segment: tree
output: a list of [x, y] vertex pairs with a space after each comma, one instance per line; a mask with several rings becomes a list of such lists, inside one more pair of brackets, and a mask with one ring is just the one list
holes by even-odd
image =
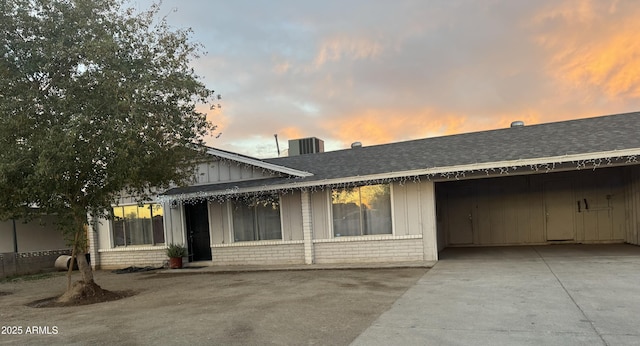
[[[141, 13], [127, 8], [122, 0], [2, 0], [0, 12], [0, 219], [32, 217], [36, 213], [58, 214], [59, 226], [72, 240], [73, 254], [84, 253], [87, 216], [108, 218], [111, 206], [124, 193], [136, 195], [141, 200], [148, 199], [156, 188], [185, 184], [194, 176], [193, 162], [204, 152], [204, 138], [214, 127], [195, 106], [212, 101], [213, 92], [204, 85], [190, 66], [190, 61], [198, 57], [202, 47], [190, 41], [191, 30], [171, 29], [163, 18], [158, 18], [158, 4]], [[88, 289], [95, 285], [91, 268], [83, 256], [76, 256], [82, 277], [80, 289]], [[66, 295], [79, 294], [77, 289], [71, 290], [70, 280]]]

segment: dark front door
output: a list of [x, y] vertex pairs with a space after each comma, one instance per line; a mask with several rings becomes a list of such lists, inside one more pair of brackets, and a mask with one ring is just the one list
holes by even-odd
[[211, 260], [212, 256], [210, 244], [210, 238], [208, 218], [208, 209], [207, 202], [201, 202], [196, 204], [185, 204], [185, 209], [186, 229], [188, 237], [189, 253], [189, 260], [194, 261]]

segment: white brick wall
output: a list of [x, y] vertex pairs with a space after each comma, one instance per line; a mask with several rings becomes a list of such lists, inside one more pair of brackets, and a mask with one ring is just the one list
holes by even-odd
[[99, 261], [96, 268], [100, 269], [116, 269], [125, 268], [131, 266], [136, 266], [141, 267], [148, 266], [159, 267], [163, 265], [165, 261], [169, 261], [166, 255], [166, 250], [163, 248], [154, 248], [150, 249], [145, 249], [125, 250], [113, 249], [106, 251], [98, 251]]
[[424, 256], [423, 246], [423, 242], [421, 238], [414, 239], [386, 240], [339, 241], [333, 242], [320, 242], [315, 244], [315, 263], [361, 263], [418, 261], [422, 261]]
[[303, 230], [304, 248], [304, 252], [305, 264], [313, 264], [314, 262], [313, 230], [312, 213], [312, 209], [311, 205], [310, 194], [306, 189], [301, 192], [301, 206], [302, 212]]
[[[424, 252], [422, 238], [413, 238], [411, 239], [376, 239], [350, 240], [342, 239], [334, 241], [321, 241], [314, 243], [315, 263], [365, 263], [419, 261], [424, 260]], [[261, 244], [249, 245], [240, 243], [223, 246], [216, 246], [212, 249], [213, 259], [213, 265], [262, 265], [305, 264], [304, 245], [301, 241], [294, 244]], [[112, 249], [99, 251], [98, 269], [115, 269], [133, 266], [162, 266], [167, 259], [164, 248], [130, 248], [128, 249]]]
[[296, 244], [262, 245], [246, 246], [242, 245], [234, 246], [214, 247], [212, 252], [214, 265], [268, 265], [291, 264], [304, 264], [304, 246], [301, 242]]

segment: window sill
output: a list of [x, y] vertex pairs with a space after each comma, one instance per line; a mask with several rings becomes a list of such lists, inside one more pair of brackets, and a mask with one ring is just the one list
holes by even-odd
[[352, 236], [347, 236], [335, 237], [327, 239], [314, 239], [313, 242], [316, 243], [327, 243], [344, 242], [373, 241], [394, 240], [417, 239], [423, 239], [422, 235], [397, 235], [386, 234], [384, 235], [374, 235]]
[[211, 248], [232, 247], [241, 247], [262, 246], [285, 245], [304, 244], [303, 240], [292, 240], [288, 241], [278, 240], [264, 240], [262, 241], [247, 241], [239, 242], [224, 244], [211, 244]]

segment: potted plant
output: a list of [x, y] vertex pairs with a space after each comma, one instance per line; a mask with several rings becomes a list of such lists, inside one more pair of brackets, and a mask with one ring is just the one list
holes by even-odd
[[169, 258], [169, 267], [172, 269], [178, 269], [182, 268], [182, 260], [187, 254], [187, 249], [183, 245], [171, 243], [167, 246], [166, 253]]

